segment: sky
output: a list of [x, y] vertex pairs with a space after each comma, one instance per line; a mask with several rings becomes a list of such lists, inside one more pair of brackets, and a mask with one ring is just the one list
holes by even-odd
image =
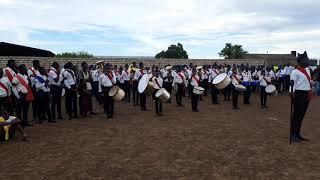
[[152, 56], [165, 49], [171, 44], [182, 43], [190, 58], [219, 58], [218, 53], [224, 47], [225, 43], [241, 44], [250, 53], [281, 53], [289, 54], [293, 49], [299, 52], [308, 51], [309, 57], [320, 58], [320, 0], [261, 0], [257, 1], [245, 0], [117, 0], [0, 0], [0, 41], [20, 44], [49, 50], [55, 53], [78, 51], [83, 50], [98, 56]]

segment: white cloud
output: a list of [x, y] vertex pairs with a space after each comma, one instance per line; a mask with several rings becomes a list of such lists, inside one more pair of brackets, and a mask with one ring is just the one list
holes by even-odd
[[[158, 51], [165, 49], [168, 45], [179, 41], [184, 43], [191, 57], [199, 58], [204, 57], [214, 57], [226, 42], [241, 43], [250, 50], [264, 52], [268, 50], [272, 52], [287, 53], [291, 50], [307, 50], [314, 56], [320, 56], [320, 45], [318, 45], [320, 25], [311, 19], [319, 16], [320, 3], [309, 0], [295, 2], [287, 0], [263, 0], [259, 1], [239, 0], [166, 0], [159, 1], [148, 0], [93, 0], [89, 1], [79, 0], [70, 0], [66, 1], [58, 0], [0, 0], [0, 32], [5, 32], [0, 35], [0, 39], [34, 45], [53, 45], [62, 42], [53, 38], [52, 43], [48, 40], [41, 41], [30, 38], [31, 34], [36, 35], [36, 31], [53, 31], [82, 33], [79, 31], [95, 30], [103, 32], [108, 27], [116, 29], [137, 42], [137, 46], [129, 48], [127, 54], [117, 54], [121, 55], [130, 55], [138, 53], [149, 55], [153, 55]], [[105, 44], [104, 39], [100, 42], [95, 39], [91, 40], [87, 34], [88, 40], [82, 43], [93, 46]], [[212, 55], [207, 51], [201, 53], [201, 48], [206, 49], [212, 48]], [[73, 44], [65, 41], [64, 45]], [[117, 33], [111, 33], [112, 36], [117, 36]]]

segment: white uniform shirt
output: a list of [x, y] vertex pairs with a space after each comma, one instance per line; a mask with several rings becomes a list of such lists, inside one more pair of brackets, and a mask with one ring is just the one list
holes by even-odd
[[287, 66], [283, 69], [285, 70], [285, 75], [290, 75], [291, 73], [294, 69], [295, 68], [291, 66]]
[[127, 70], [123, 70], [121, 75], [124, 81], [130, 81], [130, 72]]
[[35, 77], [34, 84], [36, 88], [36, 91], [39, 91], [50, 92], [50, 89], [48, 84], [46, 87], [46, 81], [49, 79], [45, 76], [41, 75], [38, 76], [44, 80], [44, 82], [41, 82], [36, 78]]
[[271, 70], [268, 72], [266, 71], [265, 73], [266, 77], [275, 78], [275, 74], [273, 70]]
[[206, 70], [204, 70], [200, 73], [202, 73], [201, 79], [202, 81], [208, 79], [209, 79], [209, 72]]
[[163, 86], [163, 79], [160, 77], [153, 77], [152, 80], [154, 89], [157, 89], [158, 90], [162, 88]]
[[241, 76], [238, 74], [234, 75], [233, 73], [231, 77], [232, 81], [232, 84], [235, 85], [239, 85], [240, 84]]
[[65, 87], [69, 89], [71, 89], [71, 85], [72, 86], [76, 84], [76, 79], [74, 71], [65, 69], [63, 73], [63, 77], [65, 78], [64, 83]]
[[108, 76], [109, 75], [103, 74], [101, 74], [99, 78], [99, 92], [102, 92], [102, 86], [105, 87], [112, 87], [114, 83], [115, 85], [116, 81], [116, 77], [114, 72], [112, 72], [112, 76], [111, 80]]
[[270, 83], [271, 82], [271, 78], [270, 77], [266, 77], [262, 75], [259, 77], [260, 85], [260, 86], [264, 86], [264, 87], [268, 85], [268, 81]]
[[[293, 89], [294, 91], [297, 90], [309, 91], [310, 89], [310, 84], [306, 76], [301, 72], [297, 69], [296, 69], [292, 71], [290, 75], [290, 80], [293, 80], [294, 81], [294, 85]], [[307, 72], [309, 75], [311, 74], [307, 71]]]
[[[185, 79], [185, 77], [183, 73], [184, 72], [180, 72], [178, 73], [174, 71], [173, 70], [172, 74], [174, 81], [174, 83], [179, 84], [183, 84]], [[180, 73], [181, 77], [179, 75]]]
[[98, 82], [99, 80], [100, 75], [102, 74], [99, 69], [94, 69], [96, 70], [91, 70], [92, 77], [94, 82]]
[[30, 80], [31, 84], [31, 87], [34, 87], [35, 79], [35, 77], [40, 75], [39, 71], [37, 69], [36, 71], [34, 67], [30, 67], [32, 68], [28, 69], [28, 76]]
[[1, 78], [0, 79], [0, 80], [5, 87], [7, 87], [8, 91], [8, 92], [3, 88], [0, 86], [0, 97], [6, 97], [11, 95], [11, 91], [12, 85], [7, 77], [3, 77]]
[[218, 75], [219, 75], [219, 70], [213, 68], [209, 70], [209, 82], [212, 82], [214, 78]]
[[143, 74], [147, 74], [148, 73], [144, 70], [140, 70], [140, 69], [136, 71], [134, 75], [134, 80], [139, 80], [140, 76], [145, 75]]
[[192, 75], [192, 69], [188, 67], [187, 66], [186, 71], [188, 77], [189, 79]]
[[24, 81], [27, 85], [29, 82], [28, 77], [27, 75], [23, 75], [19, 73], [13, 78], [12, 82], [13, 86], [13, 88], [12, 89], [15, 96], [19, 99], [20, 99], [20, 97], [19, 93], [28, 94], [28, 89], [24, 87], [21, 83], [17, 78], [16, 76], [20, 76]]
[[[3, 73], [4, 77], [5, 77], [9, 78], [7, 74], [6, 75], [6, 71], [7, 69], [13, 78], [14, 76], [15, 78], [16, 74], [10, 67], [6, 67], [8, 68], [3, 69]], [[11, 83], [12, 83], [12, 82], [11, 81]]]
[[53, 80], [57, 78], [57, 72], [55, 68], [51, 67], [48, 74], [49, 83], [50, 87], [51, 85], [60, 86], [62, 85], [63, 75], [62, 77], [62, 72], [60, 72], [60, 74], [58, 82], [55, 82], [55, 80]]
[[242, 74], [243, 82], [250, 82], [252, 77], [251, 78], [251, 74], [248, 70], [248, 72], [243, 71]]
[[199, 82], [200, 84], [200, 78], [197, 74], [195, 75], [190, 77], [191, 81], [190, 80], [190, 85], [194, 87], [199, 87], [200, 86]]

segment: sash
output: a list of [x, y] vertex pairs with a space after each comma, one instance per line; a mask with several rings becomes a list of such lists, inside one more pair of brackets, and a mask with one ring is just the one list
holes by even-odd
[[185, 84], [184, 79], [184, 77], [179, 73], [177, 73], [178, 75], [182, 80], [183, 84]]
[[193, 78], [196, 82], [199, 88], [200, 84], [200, 83], [198, 79], [194, 76], [192, 76], [192, 80]]
[[9, 96], [9, 90], [5, 84], [3, 84], [0, 80], [0, 86], [6, 91], [8, 96]]
[[212, 70], [217, 74], [215, 75], [219, 75], [219, 72], [215, 69]]
[[35, 69], [34, 71], [31, 67], [30, 69], [32, 72], [32, 76], [35, 77], [37, 76], [35, 72]]
[[159, 83], [156, 77], [155, 76], [155, 81], [159, 88], [160, 90], [162, 88]]
[[143, 70], [140, 70], [141, 76], [145, 75], [144, 74]]
[[107, 73], [107, 77], [108, 77], [112, 84], [114, 84], [112, 81], [113, 78], [113, 74]]
[[12, 83], [13, 77], [9, 70], [7, 69], [5, 69], [5, 71], [6, 75], [11, 83]]
[[239, 84], [239, 79], [236, 75], [232, 75], [232, 77], [234, 77]]
[[36, 76], [35, 79], [39, 81], [41, 83], [45, 83], [45, 81], [42, 77], [38, 76]]
[[129, 77], [129, 73], [128, 70], [125, 70], [126, 73]]
[[16, 77], [21, 84], [28, 90], [28, 93], [26, 97], [26, 100], [30, 102], [34, 100], [34, 97], [31, 89], [27, 83], [25, 81], [20, 75], [16, 75]]
[[310, 89], [308, 93], [308, 99], [311, 100], [313, 99], [311, 88], [311, 77], [310, 76], [305, 69], [305, 68], [299, 66], [297, 69], [298, 70], [305, 75], [305, 76], [308, 80], [309, 81]]

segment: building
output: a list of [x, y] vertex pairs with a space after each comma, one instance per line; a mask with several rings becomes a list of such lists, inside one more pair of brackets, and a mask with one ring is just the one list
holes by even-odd
[[246, 59], [262, 59], [265, 61], [266, 65], [279, 64], [283, 64], [281, 65], [287, 64], [289, 63], [294, 65], [297, 64], [297, 52], [292, 50], [290, 54], [248, 54], [243, 58]]

